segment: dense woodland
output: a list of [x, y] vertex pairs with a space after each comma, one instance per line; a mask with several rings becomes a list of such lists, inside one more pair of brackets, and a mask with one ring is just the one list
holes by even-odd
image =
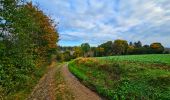
[[88, 44], [90, 43], [84, 43], [80, 45], [82, 46], [68, 47], [64, 47], [60, 46], [59, 48], [59, 52], [57, 56], [57, 59], [61, 61], [68, 61], [75, 58], [80, 57], [98, 57], [107, 56], [122, 55], [126, 55], [143, 54], [166, 54], [170, 53], [168, 48], [164, 49], [166, 48], [160, 43], [158, 43], [156, 42], [149, 45], [142, 45], [142, 43], [140, 41], [136, 42], [129, 42], [129, 44], [126, 40], [122, 40], [118, 39], [119, 40], [111, 41], [107, 41], [107, 42], [100, 45], [96, 47], [92, 47]]
[[6, 95], [10, 95], [19, 91], [24, 91], [25, 88], [31, 88], [32, 84], [36, 81], [37, 81], [37, 76], [41, 77], [42, 72], [41, 71], [42, 66], [48, 64], [52, 58], [52, 55], [56, 53], [57, 46], [56, 44], [58, 40], [58, 34], [56, 30], [56, 26], [50, 18], [46, 15], [37, 7], [32, 5], [32, 3], [28, 3], [24, 2], [21, 0], [1, 0], [0, 3], [0, 98], [5, 96]]

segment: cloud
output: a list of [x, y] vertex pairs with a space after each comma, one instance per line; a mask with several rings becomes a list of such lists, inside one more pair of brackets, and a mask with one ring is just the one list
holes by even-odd
[[141, 40], [145, 44], [149, 44], [153, 42], [161, 42], [166, 46], [170, 47], [170, 33], [170, 0], [50, 0], [50, 2], [47, 0], [33, 0], [33, 2], [38, 2], [41, 9], [52, 17], [55, 21], [60, 23], [59, 26], [60, 40], [61, 38], [60, 45], [75, 45], [80, 44], [84, 42], [89, 42], [90, 44], [97, 45], [103, 42], [116, 39], [125, 39], [129, 41], [136, 41]]

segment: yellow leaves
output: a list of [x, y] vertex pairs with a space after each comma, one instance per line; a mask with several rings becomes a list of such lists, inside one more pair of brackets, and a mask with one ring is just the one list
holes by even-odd
[[29, 14], [36, 25], [37, 28], [36, 29], [33, 33], [34, 33], [33, 38], [34, 38], [34, 42], [36, 46], [35, 50], [34, 50], [37, 55], [44, 58], [45, 59], [49, 57], [49, 55], [53, 54], [52, 53], [51, 50], [55, 50], [57, 47], [58, 37], [59, 39], [58, 32], [56, 30], [55, 26], [49, 16], [46, 15], [40, 10], [36, 7], [31, 4], [33, 3], [29, 3], [25, 6], [28, 10]]
[[81, 48], [79, 47], [75, 47], [73, 48], [74, 52], [73, 54], [75, 58], [82, 56], [83, 52]]
[[150, 46], [152, 47], [151, 48], [155, 49], [159, 48], [159, 45], [155, 44], [154, 44]]
[[134, 46], [128, 46], [128, 49], [134, 49]]
[[100, 52], [104, 52], [104, 48], [100, 47], [96, 49], [98, 50], [96, 51]]
[[76, 59], [75, 63], [76, 62], [78, 64], [85, 64], [90, 62], [91, 63], [96, 63], [97, 65], [98, 61], [98, 60], [94, 58], [81, 58], [83, 57]]
[[164, 47], [160, 44], [162, 43], [153, 43], [149, 46], [153, 49], [158, 49]]
[[48, 47], [52, 49], [58, 48], [57, 47], [57, 45], [55, 44], [48, 44]]

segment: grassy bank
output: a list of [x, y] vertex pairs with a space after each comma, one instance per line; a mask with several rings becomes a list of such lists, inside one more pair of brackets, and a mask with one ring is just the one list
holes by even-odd
[[81, 80], [81, 82], [90, 88], [94, 90], [102, 96], [106, 97], [107, 99], [114, 100], [135, 99], [139, 100], [158, 99], [166, 100], [170, 98], [170, 55], [137, 55], [133, 56], [117, 56], [111, 57], [89, 58], [79, 58], [69, 63], [69, 70], [77, 77]]

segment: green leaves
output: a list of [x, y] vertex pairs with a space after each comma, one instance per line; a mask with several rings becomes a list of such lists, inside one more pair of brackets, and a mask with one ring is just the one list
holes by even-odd
[[86, 53], [90, 50], [90, 45], [87, 43], [83, 43], [82, 45], [81, 43], [81, 48], [84, 54], [84, 57], [86, 57]]
[[5, 95], [9, 95], [17, 92], [24, 88], [28, 85], [29, 81], [37, 79], [33, 77], [39, 77], [39, 75], [36, 75], [35, 71], [39, 70], [40, 68], [39, 67], [51, 60], [50, 59], [51, 55], [55, 53], [56, 47], [56, 43], [58, 40], [58, 34], [53, 23], [50, 18], [46, 15], [40, 10], [31, 3], [26, 3], [20, 0], [1, 0], [0, 3], [1, 7], [0, 8], [0, 58], [0, 86], [3, 90]]

